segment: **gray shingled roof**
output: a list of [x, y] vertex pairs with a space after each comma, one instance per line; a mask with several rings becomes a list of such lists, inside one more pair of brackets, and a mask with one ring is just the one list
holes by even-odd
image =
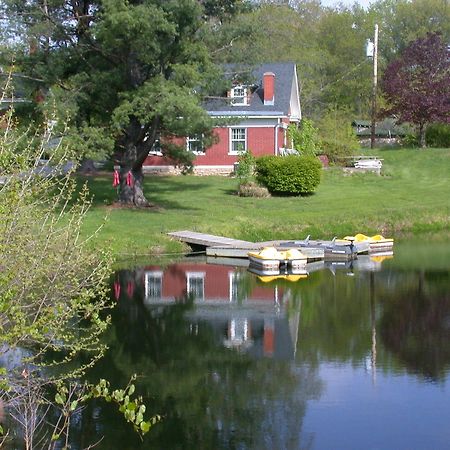
[[[273, 115], [278, 116], [283, 115], [287, 116], [289, 112], [292, 84], [295, 71], [295, 67], [294, 63], [287, 62], [283, 63], [264, 64], [254, 67], [251, 71], [250, 81], [257, 87], [251, 96], [249, 105], [240, 105], [232, 106], [229, 99], [212, 99], [204, 103], [205, 109], [212, 115], [242, 116], [243, 115]], [[264, 72], [273, 72], [275, 75], [275, 94], [274, 105], [264, 105], [263, 96], [262, 80]], [[229, 65], [224, 65], [224, 71], [228, 77], [232, 76], [233, 71], [239, 72], [243, 70], [243, 66]]]

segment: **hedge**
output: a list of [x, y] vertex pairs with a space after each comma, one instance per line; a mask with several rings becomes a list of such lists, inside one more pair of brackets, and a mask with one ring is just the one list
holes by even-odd
[[261, 157], [256, 160], [256, 178], [259, 183], [265, 186], [272, 194], [291, 195], [304, 195], [313, 193], [320, 182], [322, 166], [320, 162], [317, 158], [309, 156], [287, 155], [289, 156], [265, 156]]

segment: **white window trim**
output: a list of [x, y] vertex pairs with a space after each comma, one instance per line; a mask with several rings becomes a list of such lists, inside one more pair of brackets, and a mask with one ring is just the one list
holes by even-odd
[[163, 279], [163, 272], [161, 271], [146, 271], [145, 274], [144, 282], [145, 286], [145, 298], [149, 300], [159, 300], [161, 299], [156, 299], [152, 297], [150, 297], [150, 278], [155, 279], [159, 279], [161, 288], [161, 295], [162, 297]]
[[228, 273], [229, 279], [229, 301], [231, 302], [235, 302], [239, 299], [235, 298], [233, 294], [235, 291], [234, 287], [235, 287], [237, 281], [237, 277], [236, 272], [230, 272]]
[[[231, 104], [233, 106], [246, 106], [249, 104], [248, 99], [248, 89], [246, 86], [242, 85], [236, 85], [230, 90]], [[243, 90], [244, 95], [235, 96], [235, 90]]]
[[[241, 273], [238, 271], [230, 271], [229, 273], [228, 271], [229, 283], [229, 301], [230, 303], [234, 302], [235, 303], [239, 301], [239, 300], [246, 301], [248, 297], [242, 298], [244, 299], [239, 299], [238, 294], [237, 296], [239, 289], [239, 285], [241, 278]], [[233, 294], [236, 293], [236, 296]]]
[[203, 135], [202, 134], [202, 138], [196, 137], [191, 137], [189, 135], [186, 139], [186, 150], [196, 155], [205, 155], [205, 151], [204, 149], [201, 151], [191, 151], [190, 148], [190, 142], [200, 142], [203, 137]]
[[241, 153], [238, 151], [233, 151], [233, 142], [232, 138], [233, 130], [238, 129], [244, 129], [245, 131], [245, 136], [244, 147], [241, 151], [247, 151], [247, 138], [248, 132], [246, 127], [242, 127], [239, 126], [235, 127], [230, 127], [229, 130], [229, 150], [228, 154], [231, 155], [238, 155]]
[[[234, 341], [238, 340], [242, 342], [246, 342], [250, 339], [249, 332], [249, 324], [247, 318], [234, 318], [230, 320], [229, 331], [229, 339]], [[240, 335], [237, 334], [237, 330], [243, 333]]]
[[202, 284], [202, 293], [200, 298], [198, 297], [197, 297], [193, 300], [200, 301], [204, 301], [205, 299], [205, 272], [186, 272], [186, 291], [188, 295], [189, 295], [191, 287], [191, 280], [194, 279], [202, 279], [203, 283]]
[[161, 150], [161, 147], [160, 136], [158, 135], [154, 142], [153, 147], [152, 145], [152, 150], [149, 151], [149, 155], [158, 156], [163, 156], [163, 154]]

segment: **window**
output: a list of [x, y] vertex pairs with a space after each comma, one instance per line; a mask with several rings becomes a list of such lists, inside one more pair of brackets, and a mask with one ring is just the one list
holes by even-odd
[[159, 271], [150, 271], [145, 273], [145, 298], [151, 301], [157, 301], [161, 300], [162, 294], [162, 281], [163, 273]]
[[152, 147], [149, 153], [151, 155], [162, 156], [161, 145], [160, 139], [160, 135], [158, 134], [156, 137]]
[[205, 272], [186, 272], [187, 282], [187, 294], [193, 296], [194, 300], [198, 300], [203, 301], [204, 299], [204, 284]]
[[244, 318], [235, 318], [230, 321], [229, 330], [229, 339], [237, 343], [237, 342], [242, 343], [248, 341], [250, 337], [248, 319]]
[[247, 88], [241, 85], [238, 85], [231, 89], [231, 99], [232, 97], [231, 104], [234, 105], [246, 105], [248, 104], [247, 97]]
[[239, 153], [247, 150], [247, 144], [246, 140], [247, 136], [247, 132], [246, 128], [230, 128], [230, 154], [239, 154]]
[[242, 277], [242, 273], [237, 271], [235, 272], [229, 272], [229, 301], [232, 302], [244, 301], [247, 299], [245, 291], [240, 286], [241, 281]]
[[192, 137], [187, 137], [186, 141], [186, 145], [187, 151], [189, 151], [197, 155], [204, 155], [205, 153], [203, 145], [203, 141], [202, 136], [196, 136]]

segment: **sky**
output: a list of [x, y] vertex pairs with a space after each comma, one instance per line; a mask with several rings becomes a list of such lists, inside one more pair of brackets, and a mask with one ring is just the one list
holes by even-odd
[[356, 2], [360, 4], [361, 6], [366, 7], [370, 4], [372, 0], [321, 0], [322, 5], [327, 6], [336, 6], [340, 3], [342, 3], [346, 6], [350, 6], [354, 4]]

